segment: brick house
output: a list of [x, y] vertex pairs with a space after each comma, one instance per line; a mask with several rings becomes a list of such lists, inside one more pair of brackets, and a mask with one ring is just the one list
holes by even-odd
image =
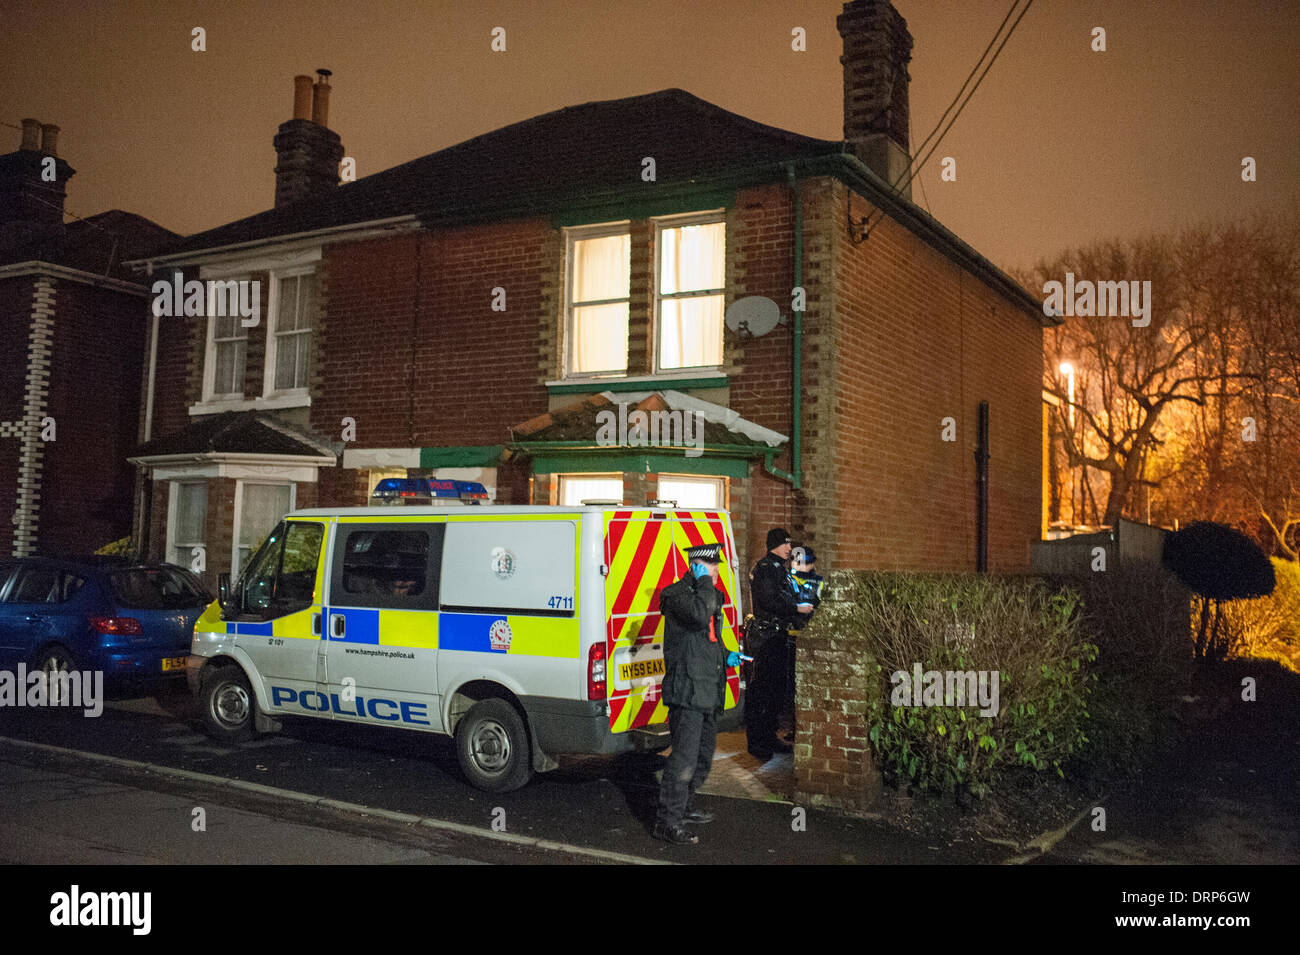
[[5, 358], [0, 380], [0, 556], [86, 552], [131, 534], [135, 469], [126, 461], [138, 441], [142, 372], [146, 358], [147, 287], [122, 261], [150, 253], [178, 236], [140, 216], [115, 210], [64, 224], [67, 183], [76, 171], [57, 152], [58, 126], [25, 118], [19, 149], [0, 156], [0, 354]]
[[[288, 507], [363, 504], [378, 479], [396, 474], [480, 479], [498, 503], [568, 503], [592, 498], [730, 508], [745, 565], [761, 555], [765, 530], [778, 523], [813, 545], [827, 566], [957, 570], [977, 568], [977, 425], [982, 401], [988, 405], [987, 567], [1025, 571], [1041, 517], [1041, 306], [1013, 281], [890, 185], [908, 165], [907, 88], [911, 38], [901, 17], [883, 0], [854, 0], [837, 20], [844, 42], [845, 141], [822, 141], [754, 122], [677, 89], [566, 108], [506, 127], [349, 184], [336, 182], [341, 140], [328, 126], [328, 78], [295, 77], [294, 116], [276, 134], [275, 208], [186, 239], [167, 253], [131, 263], [153, 277], [259, 282], [262, 320], [250, 327], [228, 316], [155, 320], [144, 378], [151, 416], [133, 460], [145, 477], [135, 532], [152, 555], [181, 558], [195, 546], [206, 547], [208, 575], [231, 568]], [[600, 410], [629, 414], [639, 409], [692, 416], [704, 426], [703, 447], [602, 443], [595, 431]], [[725, 308], [752, 295], [772, 300], [783, 321], [759, 336], [726, 327]]]

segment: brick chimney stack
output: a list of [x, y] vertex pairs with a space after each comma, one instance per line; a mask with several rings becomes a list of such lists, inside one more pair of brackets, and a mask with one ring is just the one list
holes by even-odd
[[41, 124], [38, 119], [23, 119], [20, 146], [16, 151], [0, 156], [0, 233], [0, 239], [18, 237], [33, 230], [57, 230], [63, 228], [67, 181], [76, 173], [67, 162], [56, 155], [59, 127], [53, 124]]
[[[853, 0], [845, 4], [836, 22], [843, 41], [844, 117], [844, 134], [855, 155], [887, 183], [892, 184], [905, 176], [911, 162], [909, 138], [908, 70], [913, 42], [905, 21], [888, 0]], [[910, 185], [901, 188], [902, 193], [911, 199]]]
[[331, 70], [319, 69], [319, 81], [314, 84], [308, 75], [294, 76], [293, 118], [281, 124], [273, 142], [277, 154], [275, 200], [276, 207], [326, 193], [338, 185], [338, 166], [344, 153], [339, 135], [327, 128]]

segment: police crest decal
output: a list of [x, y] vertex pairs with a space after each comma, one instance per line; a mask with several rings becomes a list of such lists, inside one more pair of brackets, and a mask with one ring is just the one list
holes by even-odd
[[491, 569], [498, 578], [505, 580], [513, 576], [516, 568], [515, 555], [509, 550], [503, 547], [495, 547], [491, 552]]
[[489, 638], [492, 650], [501, 651], [508, 651], [512, 640], [512, 632], [506, 618], [498, 618], [490, 625]]

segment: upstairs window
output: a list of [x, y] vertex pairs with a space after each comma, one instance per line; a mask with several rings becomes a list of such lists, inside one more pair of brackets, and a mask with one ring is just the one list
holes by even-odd
[[274, 297], [270, 305], [270, 316], [265, 375], [265, 394], [305, 393], [309, 384], [313, 305], [314, 301], [314, 274], [305, 270], [290, 274], [278, 274], [273, 277]]
[[209, 320], [209, 379], [206, 397], [216, 399], [236, 397], [243, 398], [248, 335], [239, 315], [229, 316], [212, 316]]
[[566, 322], [568, 349], [568, 373], [575, 375], [600, 375], [625, 374], [627, 370], [630, 287], [630, 237], [626, 223], [570, 230], [567, 234]]
[[721, 365], [723, 361], [723, 331], [725, 280], [725, 225], [719, 213], [656, 220], [656, 321], [658, 348], [657, 371]]

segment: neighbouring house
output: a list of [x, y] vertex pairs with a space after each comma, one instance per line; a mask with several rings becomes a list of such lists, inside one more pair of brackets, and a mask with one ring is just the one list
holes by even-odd
[[67, 182], [76, 172], [57, 152], [58, 126], [24, 118], [19, 149], [0, 156], [0, 428], [0, 557], [87, 552], [131, 534], [136, 470], [127, 460], [139, 441], [142, 371], [147, 363], [147, 284], [122, 262], [150, 253], [181, 237], [135, 214], [114, 210], [64, 224]]
[[[187, 238], [164, 253], [134, 260], [141, 281], [257, 282], [258, 321], [234, 313], [150, 318], [143, 441], [130, 457], [143, 474], [135, 534], [151, 555], [183, 560], [202, 547], [209, 577], [238, 565], [279, 516], [292, 507], [363, 504], [379, 479], [395, 475], [482, 480], [496, 503], [671, 500], [696, 509], [730, 508], [746, 566], [761, 554], [766, 529], [780, 524], [817, 549], [822, 567], [976, 570], [983, 518], [988, 569], [1025, 572], [1042, 522], [1042, 328], [1050, 322], [1037, 299], [891, 186], [909, 165], [908, 70], [912, 39], [901, 16], [884, 0], [853, 0], [837, 20], [844, 46], [844, 141], [822, 141], [755, 122], [677, 89], [559, 109], [340, 186], [337, 171], [343, 145], [328, 125], [329, 78], [295, 77], [293, 117], [277, 133], [274, 208]], [[601, 424], [639, 412], [671, 424], [668, 441], [602, 440]], [[769, 299], [781, 322], [728, 328], [727, 307], [753, 296]], [[987, 461], [986, 508], [977, 489], [980, 461]], [[986, 402], [988, 444], [979, 447], [979, 423]], [[699, 422], [690, 442], [672, 429]]]

